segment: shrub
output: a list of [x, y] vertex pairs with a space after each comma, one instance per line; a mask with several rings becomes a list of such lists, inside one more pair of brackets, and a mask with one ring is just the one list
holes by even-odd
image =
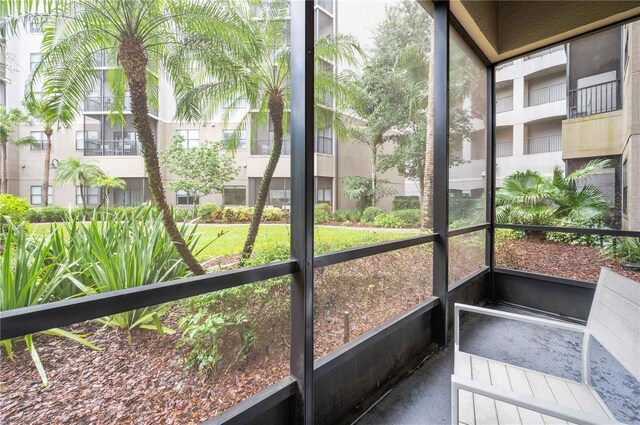
[[331, 218], [331, 205], [324, 203], [319, 203], [314, 206], [314, 223], [324, 223], [328, 222]]
[[86, 209], [82, 207], [75, 207], [71, 209], [71, 215], [74, 219], [83, 220], [91, 220], [93, 216], [96, 211], [96, 209], [91, 207], [87, 207]]
[[209, 204], [204, 204], [200, 207], [198, 209], [198, 214], [199, 218], [206, 220], [209, 220], [213, 218], [213, 213], [220, 209], [218, 205], [214, 203], [207, 203]]
[[[545, 237], [549, 240], [568, 244], [595, 247], [599, 246], [602, 239], [602, 237], [597, 235], [585, 235], [572, 233], [556, 232], [547, 232]], [[577, 220], [573, 220], [569, 218], [562, 218], [564, 219], [557, 220], [552, 223], [553, 226], [562, 227], [589, 228], [604, 228], [604, 226], [594, 223]]]
[[261, 220], [265, 222], [273, 222], [288, 221], [288, 210], [284, 210], [279, 208], [272, 207], [264, 208]]
[[385, 211], [378, 207], [367, 207], [363, 212], [361, 218], [362, 221], [366, 223], [373, 223], [376, 217], [379, 215], [385, 213], [383, 212]]
[[6, 226], [7, 221], [2, 217], [8, 217], [15, 224], [19, 224], [26, 220], [27, 215], [31, 207], [25, 198], [16, 197], [10, 194], [0, 194], [0, 229]]
[[69, 217], [69, 213], [67, 209], [57, 206], [53, 206], [42, 207], [39, 211], [41, 222], [59, 222], [63, 221]]
[[421, 209], [406, 209], [404, 210], [399, 210], [393, 211], [389, 214], [399, 219], [403, 223], [403, 227], [415, 227], [420, 225], [421, 221]]
[[233, 222], [237, 221], [238, 212], [236, 208], [234, 207], [225, 207], [223, 210], [222, 215], [222, 219], [227, 222]]
[[390, 214], [383, 213], [376, 216], [373, 222], [374, 225], [389, 228], [399, 228], [403, 227], [404, 223], [402, 220]]
[[631, 263], [640, 263], [640, 238], [626, 237], [622, 237], [620, 238], [615, 238], [607, 242], [604, 246], [604, 252], [610, 256], [610, 257]]
[[420, 209], [421, 205], [418, 196], [395, 196], [393, 201], [392, 208], [394, 210], [401, 210]]
[[[8, 224], [5, 239], [5, 246], [1, 255], [0, 260], [4, 267], [0, 268], [0, 282], [2, 293], [0, 300], [0, 311], [5, 311], [42, 304], [55, 300], [56, 289], [61, 285], [73, 285], [75, 281], [74, 273], [62, 259], [56, 256], [52, 249], [56, 239], [60, 232], [54, 231], [46, 237], [28, 237], [24, 222], [20, 225]], [[9, 357], [13, 361], [13, 343], [23, 338], [44, 386], [48, 385], [48, 379], [44, 368], [35, 347], [32, 333], [23, 337], [1, 341]], [[58, 336], [67, 338], [93, 349], [99, 349], [80, 336], [58, 328], [54, 328], [39, 333]]]

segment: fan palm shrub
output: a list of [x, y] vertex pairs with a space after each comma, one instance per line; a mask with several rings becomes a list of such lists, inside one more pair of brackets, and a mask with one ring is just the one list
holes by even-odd
[[502, 187], [496, 192], [496, 216], [498, 221], [504, 223], [515, 223], [533, 225], [550, 225], [562, 219], [568, 219], [574, 222], [589, 225], [600, 223], [610, 210], [600, 188], [587, 182], [588, 177], [594, 173], [611, 166], [611, 162], [607, 160], [595, 160], [589, 162], [579, 169], [566, 175], [557, 167], [551, 176], [543, 176], [538, 171], [529, 170], [522, 172], [517, 172], [505, 178]]
[[204, 274], [203, 268], [188, 249], [172, 216], [166, 197], [159, 165], [156, 138], [149, 113], [151, 107], [157, 110], [158, 82], [160, 73], [174, 88], [177, 96], [191, 86], [191, 75], [201, 74], [211, 81], [235, 79], [237, 75], [250, 70], [238, 66], [232, 58], [257, 55], [260, 49], [248, 28], [249, 24], [242, 16], [247, 7], [243, 0], [226, 1], [176, 0], [24, 0], [20, 1], [6, 0], [2, 2], [3, 17], [0, 21], [8, 33], [15, 33], [35, 18], [43, 27], [42, 58], [27, 82], [27, 92], [31, 93], [42, 82], [45, 93], [60, 93], [59, 103], [79, 109], [99, 81], [95, 71], [95, 57], [104, 58], [108, 69], [106, 75], [109, 91], [114, 99], [109, 116], [113, 121], [124, 122], [123, 110], [126, 91], [130, 92], [133, 121], [140, 143], [153, 200], [163, 215], [163, 222], [176, 249], [194, 274]]
[[[9, 223], [5, 235], [5, 242], [3, 251], [1, 255], [0, 280], [0, 311], [5, 311], [47, 303], [56, 299], [55, 293], [60, 286], [80, 284], [75, 278], [74, 273], [71, 269], [75, 264], [68, 265], [52, 253], [52, 249], [56, 236], [55, 232], [44, 238], [39, 238], [28, 236], [24, 224], [16, 225]], [[5, 348], [9, 357], [13, 361], [13, 344], [19, 340], [24, 340], [44, 386], [48, 384], [47, 374], [37, 352], [32, 333], [23, 337], [3, 340], [2, 344]], [[99, 348], [92, 344], [81, 336], [58, 328], [54, 328], [38, 333], [64, 337], [96, 350]]]

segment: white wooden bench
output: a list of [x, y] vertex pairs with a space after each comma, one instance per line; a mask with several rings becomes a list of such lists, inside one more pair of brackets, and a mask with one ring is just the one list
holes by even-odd
[[[586, 326], [460, 304], [455, 304], [455, 360], [452, 378], [452, 424], [554, 424], [559, 423], [596, 424], [617, 423], [616, 419], [591, 385], [590, 372], [590, 355], [593, 337], [636, 378], [640, 380], [640, 283], [603, 268], [596, 290]], [[515, 366], [459, 351], [459, 315], [462, 310], [583, 333], [582, 360], [581, 364], [582, 382], [569, 380]]]

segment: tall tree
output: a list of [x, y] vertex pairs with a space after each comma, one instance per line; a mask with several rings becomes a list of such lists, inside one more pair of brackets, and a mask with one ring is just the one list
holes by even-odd
[[[253, 132], [265, 127], [273, 128], [273, 139], [269, 147], [269, 158], [257, 193], [254, 212], [241, 256], [243, 262], [251, 256], [268, 196], [270, 183], [282, 153], [284, 136], [288, 131], [291, 75], [290, 58], [289, 31], [285, 15], [287, 1], [278, 1], [269, 3], [269, 11], [264, 10], [260, 19], [249, 19], [252, 25], [251, 37], [259, 41], [260, 47], [251, 58], [242, 58], [238, 63], [238, 68], [251, 70], [246, 74], [221, 77], [213, 81], [203, 81], [181, 97], [178, 104], [179, 116], [184, 119], [195, 120], [208, 116], [224, 103], [232, 105], [246, 99], [258, 112], [245, 115], [238, 126], [236, 134], [250, 125], [250, 144], [254, 143]], [[345, 35], [319, 37], [315, 43], [315, 96], [317, 129], [332, 123], [336, 127], [342, 124], [331, 109], [322, 106], [327, 104], [325, 95], [330, 94], [340, 97], [345, 93], [341, 78], [335, 76], [331, 64], [341, 61], [352, 65], [356, 64], [360, 49], [352, 37]], [[229, 148], [235, 151], [237, 135], [229, 140]], [[225, 122], [230, 118], [227, 112]]]
[[178, 179], [169, 183], [169, 188], [175, 191], [182, 190], [194, 199], [194, 211], [196, 211], [200, 196], [205, 196], [215, 192], [222, 192], [224, 184], [234, 178], [239, 170], [235, 163], [235, 159], [226, 152], [222, 141], [214, 142], [205, 141], [197, 147], [186, 149], [184, 145], [184, 138], [177, 134], [173, 139], [172, 144], [160, 153], [160, 159], [170, 172], [177, 175]]
[[16, 127], [21, 124], [30, 124], [29, 116], [24, 113], [19, 109], [15, 108], [8, 109], [4, 106], [0, 104], [0, 164], [1, 170], [0, 174], [1, 178], [0, 193], [8, 193], [8, 175], [7, 146], [10, 142], [18, 145], [25, 144], [33, 144], [34, 140], [30, 137], [16, 138], [11, 137]]
[[203, 274], [204, 270], [190, 251], [173, 220], [166, 197], [160, 171], [156, 142], [149, 112], [149, 104], [157, 108], [158, 74], [162, 74], [172, 84], [177, 95], [190, 86], [191, 75], [197, 70], [213, 81], [219, 79], [233, 79], [246, 70], [238, 67], [230, 58], [257, 54], [259, 47], [249, 35], [248, 23], [237, 12], [248, 8], [239, 0], [234, 2], [189, 0], [60, 0], [52, 1], [26, 0], [22, 1], [4, 0], [2, 5], [7, 16], [2, 20], [8, 31], [13, 32], [34, 18], [42, 23], [44, 35], [42, 46], [42, 58], [27, 85], [27, 91], [33, 92], [35, 82], [43, 79], [45, 92], [61, 93], [60, 102], [78, 108], [97, 84], [94, 57], [105, 54], [108, 66], [107, 81], [114, 100], [111, 106], [111, 116], [114, 121], [125, 121], [122, 112], [126, 90], [130, 91], [133, 120], [138, 136], [154, 202], [163, 215], [163, 223], [174, 245], [193, 274]]
[[53, 181], [57, 184], [73, 183], [80, 187], [80, 193], [84, 212], [86, 210], [86, 192], [88, 187], [94, 180], [105, 176], [104, 172], [99, 166], [82, 161], [78, 158], [74, 157], [69, 158], [59, 162], [56, 168], [56, 175]]
[[73, 122], [74, 116], [74, 111], [63, 103], [57, 100], [58, 96], [47, 95], [47, 97], [39, 100], [32, 96], [28, 96], [25, 106], [29, 115], [43, 126], [43, 131], [46, 137], [47, 142], [45, 147], [44, 170], [42, 188], [42, 206], [47, 206], [49, 202], [48, 195], [48, 191], [50, 179], [50, 173], [52, 142], [52, 138], [55, 127], [58, 131], [61, 127], [69, 128]]

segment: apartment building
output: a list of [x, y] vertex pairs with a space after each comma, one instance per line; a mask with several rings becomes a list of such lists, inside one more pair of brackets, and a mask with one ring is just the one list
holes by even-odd
[[[75, 155], [97, 165], [108, 175], [124, 179], [128, 185], [125, 190], [111, 189], [109, 194], [110, 204], [120, 206], [135, 205], [151, 200], [151, 196], [139, 144], [130, 111], [130, 98], [125, 96], [124, 107], [125, 125], [113, 125], [107, 116], [114, 99], [106, 83], [106, 59], [98, 55], [94, 58], [98, 83], [91, 94], [86, 97], [81, 114], [70, 128], [54, 132], [52, 154], [52, 178], [58, 162]], [[314, 159], [315, 165], [316, 201], [328, 203], [335, 209], [355, 208], [355, 201], [344, 197], [341, 182], [343, 177], [353, 175], [370, 176], [366, 147], [351, 143], [339, 142], [332, 126], [316, 130]], [[244, 116], [253, 112], [249, 104], [239, 101], [218, 112], [211, 122], [195, 124], [175, 121], [176, 104], [171, 86], [159, 75], [158, 110], [149, 111], [159, 150], [166, 148], [175, 134], [181, 134], [185, 138], [187, 148], [197, 146], [204, 140], [223, 140], [230, 137]], [[258, 190], [273, 144], [273, 127], [259, 128], [249, 135], [251, 126], [241, 130], [235, 157], [239, 171], [236, 177], [225, 185], [223, 192], [205, 196], [199, 199], [200, 204], [214, 202], [220, 205], [254, 206]], [[40, 146], [28, 147], [9, 146], [8, 184], [10, 193], [27, 198], [35, 207], [41, 203], [45, 137], [38, 125], [18, 127], [16, 136], [31, 136], [41, 141]], [[13, 56], [14, 66], [7, 70], [5, 106], [20, 107], [24, 94], [24, 87], [30, 72], [40, 60], [40, 46], [42, 35], [37, 25], [32, 25], [18, 36], [7, 39], [7, 54]], [[288, 209], [291, 201], [290, 134], [286, 134], [282, 155], [271, 182], [267, 205]], [[317, 0], [315, 10], [317, 37], [336, 33], [335, 0]], [[49, 191], [51, 204], [63, 206], [81, 205], [80, 188], [68, 184], [52, 186]], [[172, 205], [192, 206], [195, 200], [186, 193], [175, 193], [167, 189], [167, 198]], [[384, 178], [391, 181], [399, 195], [403, 194], [403, 179], [396, 173], [385, 173]], [[101, 198], [100, 188], [89, 188], [86, 201], [90, 205], [97, 205]], [[162, 167], [163, 179], [166, 185], [177, 178]], [[381, 207], [390, 209], [392, 200], [391, 196], [381, 201]], [[334, 99], [326, 98], [326, 107], [332, 109]], [[257, 7], [254, 11], [254, 19], [260, 19], [260, 12]], [[230, 117], [226, 125], [223, 118], [227, 111]], [[290, 19], [288, 7], [284, 19]]]
[[[627, 230], [640, 228], [640, 23], [634, 22], [526, 56], [497, 66], [495, 76], [496, 124], [495, 133], [496, 187], [500, 187], [506, 177], [518, 171], [534, 170], [549, 177], [556, 166], [570, 173], [593, 159], [609, 159], [612, 166], [591, 175], [583, 182], [599, 186], [612, 209], [609, 225]], [[471, 137], [464, 141], [460, 154], [463, 163], [450, 168], [451, 192], [461, 192], [473, 197], [485, 187], [486, 162], [478, 136], [485, 128], [476, 122]]]

